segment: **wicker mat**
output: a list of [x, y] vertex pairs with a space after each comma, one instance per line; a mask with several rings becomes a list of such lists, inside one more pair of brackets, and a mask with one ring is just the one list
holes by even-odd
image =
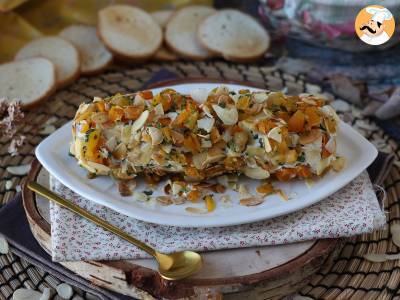
[[[0, 203], [5, 203], [13, 198], [15, 193], [19, 191], [21, 182], [25, 175], [13, 175], [6, 170], [8, 166], [15, 166], [30, 163], [34, 155], [34, 148], [48, 133], [52, 126], [59, 127], [72, 118], [79, 104], [96, 96], [104, 96], [119, 92], [127, 92], [137, 89], [163, 67], [183, 77], [195, 77], [220, 78], [259, 83], [270, 89], [283, 89], [288, 93], [310, 92], [315, 93], [322, 92], [319, 87], [305, 82], [302, 76], [294, 76], [286, 74], [270, 66], [244, 65], [228, 63], [220, 61], [210, 61], [208, 62], [184, 62], [152, 64], [128, 68], [114, 67], [101, 75], [93, 77], [83, 77], [74, 84], [58, 92], [50, 99], [39, 107], [26, 114], [26, 121], [19, 131], [27, 137], [26, 143], [20, 150], [20, 154], [12, 157], [7, 153], [8, 141], [2, 138], [0, 142]], [[398, 200], [400, 193], [399, 147], [394, 141], [370, 120], [362, 118], [358, 109], [351, 107], [351, 111], [346, 113], [342, 117], [373, 142], [382, 151], [396, 153], [397, 162], [385, 183], [386, 197], [383, 204], [388, 214], [388, 228], [347, 241], [338, 258], [333, 262], [324, 266], [300, 292], [301, 295], [315, 299], [361, 299], [387, 299], [400, 298], [400, 261], [391, 261], [373, 264], [362, 258], [365, 253], [397, 253], [399, 249], [391, 242], [389, 230], [390, 225], [400, 221], [400, 204]], [[54, 288], [61, 282], [56, 278], [44, 272], [13, 254], [0, 255], [0, 299], [10, 299], [14, 290], [22, 286], [42, 290], [45, 286]], [[75, 288], [74, 299], [93, 298], [93, 297]]]

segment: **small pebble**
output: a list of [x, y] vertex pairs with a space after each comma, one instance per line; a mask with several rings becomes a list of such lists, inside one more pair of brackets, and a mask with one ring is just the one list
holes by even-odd
[[39, 131], [39, 134], [46, 135], [48, 135], [52, 133], [56, 130], [56, 127], [53, 125], [46, 125], [46, 127], [45, 125], [41, 131]]
[[31, 167], [31, 165], [29, 164], [23, 164], [25, 165], [14, 166], [10, 166], [5, 169], [10, 173], [14, 175], [26, 175], [29, 171]]
[[13, 184], [13, 182], [11, 180], [7, 180], [5, 184], [5, 188], [6, 190], [10, 190], [12, 188]]
[[350, 105], [346, 102], [342, 100], [339, 99], [332, 102], [329, 104], [338, 112], [347, 112], [351, 110]]
[[44, 288], [43, 292], [39, 300], [49, 300], [51, 296], [51, 293], [49, 288]]
[[3, 254], [7, 254], [9, 251], [9, 246], [7, 241], [4, 237], [0, 235], [0, 253]]
[[73, 294], [73, 290], [71, 286], [65, 283], [62, 283], [57, 286], [56, 290], [59, 296], [64, 299], [69, 299], [71, 298]]
[[14, 291], [12, 299], [15, 300], [44, 300], [40, 298], [43, 296], [41, 295], [43, 294], [38, 291], [33, 290], [31, 289], [21, 288]]

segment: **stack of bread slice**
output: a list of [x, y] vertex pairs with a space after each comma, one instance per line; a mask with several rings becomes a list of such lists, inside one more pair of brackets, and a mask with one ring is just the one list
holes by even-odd
[[269, 47], [270, 39], [267, 30], [252, 17], [237, 10], [229, 9], [217, 10], [209, 6], [195, 5], [184, 7], [176, 11], [166, 10], [149, 13], [135, 6], [123, 5], [111, 5], [99, 11], [97, 27], [84, 25], [71, 25], [64, 29], [56, 36], [40, 37], [29, 42], [20, 49], [15, 57], [15, 61], [0, 65], [0, 98], [12, 99], [18, 97], [26, 108], [34, 106], [51, 95], [53, 91], [73, 83], [81, 75], [93, 75], [103, 71], [113, 62], [113, 57], [124, 62], [141, 63], [151, 60], [164, 61], [171, 61], [179, 59], [202, 60], [214, 57], [222, 57], [227, 60], [245, 62], [261, 58]]

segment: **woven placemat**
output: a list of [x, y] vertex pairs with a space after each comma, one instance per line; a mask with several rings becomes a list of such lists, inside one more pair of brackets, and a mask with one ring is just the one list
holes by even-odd
[[[236, 64], [219, 61], [197, 62], [184, 62], [151, 64], [134, 67], [115, 67], [98, 76], [82, 78], [72, 85], [58, 92], [39, 107], [27, 113], [25, 121], [18, 131], [26, 136], [26, 143], [20, 150], [20, 154], [12, 157], [7, 152], [9, 140], [3, 138], [0, 142], [0, 203], [5, 203], [13, 198], [25, 176], [12, 174], [7, 171], [7, 167], [29, 164], [34, 156], [34, 148], [49, 132], [52, 127], [58, 128], [73, 117], [80, 103], [91, 99], [95, 96], [105, 96], [120, 92], [130, 92], [139, 88], [159, 70], [164, 68], [183, 77], [203, 77], [215, 79], [220, 78], [258, 83], [272, 90], [283, 89], [287, 93], [295, 94], [303, 92], [320, 93], [324, 92], [317, 86], [306, 82], [303, 76], [295, 76], [287, 74], [270, 66], [248, 65]], [[343, 118], [350, 123], [377, 146], [380, 151], [396, 153], [396, 164], [385, 183], [386, 197], [383, 205], [388, 214], [388, 225], [386, 229], [363, 235], [347, 241], [336, 260], [331, 259], [300, 292], [301, 295], [313, 299], [358, 299], [364, 297], [368, 299], [391, 299], [400, 296], [400, 261], [390, 261], [383, 263], [371, 263], [362, 258], [365, 253], [397, 253], [399, 249], [391, 242], [390, 225], [400, 222], [400, 203], [398, 199], [400, 195], [400, 153], [398, 145], [386, 134], [370, 120], [363, 118], [358, 109], [351, 107], [351, 111], [344, 113]], [[0, 299], [10, 299], [14, 290], [22, 286], [41, 290], [45, 287], [55, 288], [59, 283], [58, 278], [44, 272], [13, 254], [0, 255]], [[74, 299], [94, 297], [75, 288]]]

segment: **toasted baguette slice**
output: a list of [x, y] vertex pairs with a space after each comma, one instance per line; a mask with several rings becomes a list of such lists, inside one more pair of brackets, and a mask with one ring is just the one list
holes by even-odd
[[48, 59], [55, 65], [56, 71], [56, 78], [57, 86], [60, 87], [66, 86], [74, 81], [78, 78], [80, 71], [80, 63], [78, 50], [69, 42], [59, 37], [43, 37], [33, 40], [20, 49], [16, 54], [15, 59], [18, 60], [35, 57], [43, 57]]
[[95, 27], [82, 25], [72, 25], [67, 27], [60, 32], [59, 35], [73, 44], [77, 48], [80, 55], [81, 64], [80, 69], [82, 74], [95, 74], [103, 70], [112, 63], [112, 54], [108, 51], [104, 45], [100, 40], [97, 35]]
[[136, 7], [125, 5], [109, 6], [99, 11], [98, 18], [98, 32], [101, 39], [109, 50], [117, 57], [129, 61], [138, 61], [147, 59], [154, 55], [162, 43], [162, 31], [159, 25], [148, 13], [141, 9]]
[[223, 55], [224, 59], [235, 61], [250, 61], [260, 58], [267, 50], [270, 44], [270, 37], [267, 31], [252, 17], [237, 10], [231, 9], [224, 9], [206, 19], [199, 25], [198, 37], [202, 45], [210, 51], [214, 51]]
[[205, 49], [199, 42], [196, 35], [199, 24], [207, 17], [215, 13], [215, 9], [207, 6], [194, 5], [192, 6], [188, 6], [181, 9], [174, 14], [169, 21], [166, 26], [165, 38], [167, 45], [181, 56], [191, 59], [199, 59], [197, 60], [205, 59], [212, 56], [212, 53]]
[[8, 63], [0, 65], [0, 96], [10, 100], [15, 99], [21, 100], [23, 107], [28, 108], [33, 106], [50, 95], [56, 88], [56, 79], [55, 66], [50, 60], [43, 58], [30, 58], [22, 60]]
[[151, 15], [155, 21], [159, 24], [162, 29], [166, 29], [165, 28], [167, 24], [174, 12], [173, 10], [159, 10], [161, 11], [156, 11], [151, 13]]
[[[174, 61], [178, 59], [178, 56], [164, 45], [162, 45], [157, 51], [153, 57], [154, 60], [159, 61]], [[159, 24], [163, 31], [165, 30], [166, 25], [170, 19], [173, 14], [173, 10], [159, 10], [161, 11], [156, 11], [151, 13], [151, 15], [158, 24]]]

